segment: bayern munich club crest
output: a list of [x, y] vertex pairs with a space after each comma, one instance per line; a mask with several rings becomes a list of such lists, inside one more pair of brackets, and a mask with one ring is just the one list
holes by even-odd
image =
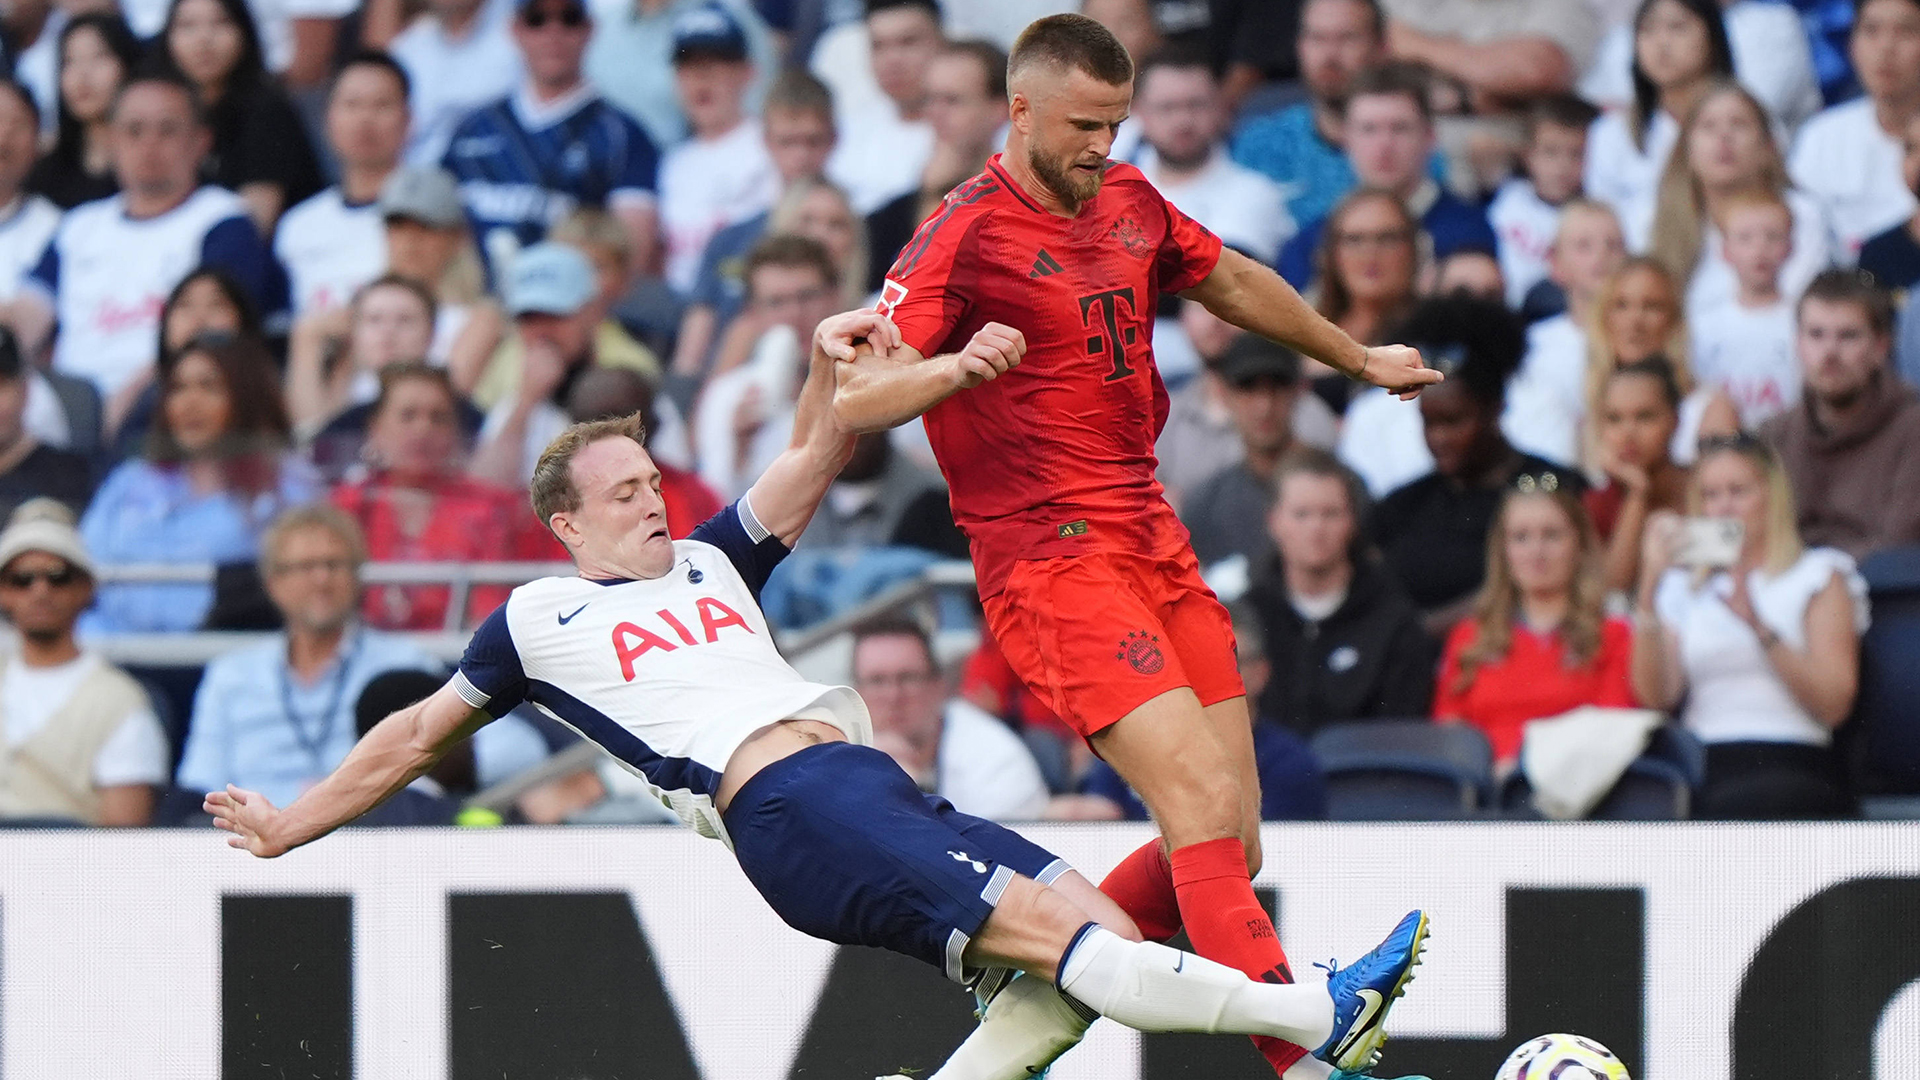
[[1109, 230], [1108, 236], [1119, 243], [1127, 252], [1137, 258], [1143, 258], [1151, 253], [1153, 245], [1142, 227], [1130, 217], [1121, 217]]
[[1124, 659], [1141, 675], [1155, 675], [1164, 668], [1165, 658], [1157, 643], [1159, 638], [1142, 630], [1129, 633], [1122, 641], [1115, 659]]

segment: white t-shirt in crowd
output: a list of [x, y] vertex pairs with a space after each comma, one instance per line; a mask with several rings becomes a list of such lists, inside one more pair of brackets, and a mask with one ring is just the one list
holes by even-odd
[[955, 698], [944, 709], [944, 725], [937, 756], [937, 794], [952, 803], [959, 812], [995, 821], [1028, 821], [1038, 819], [1051, 797], [1040, 768], [1024, 742], [1002, 721], [967, 701]]
[[692, 138], [666, 151], [659, 168], [658, 199], [661, 227], [666, 243], [665, 279], [682, 295], [693, 289], [705, 249], [712, 236], [727, 226], [769, 210], [780, 193], [780, 178], [768, 154], [759, 122], [748, 119], [717, 139]]
[[[16, 657], [8, 663], [0, 680], [0, 709], [4, 709], [5, 739], [9, 745], [18, 745], [35, 736], [64, 707], [81, 685], [105, 663], [95, 653], [83, 652], [75, 660], [51, 667], [29, 667]], [[135, 784], [162, 785], [170, 779], [170, 748], [164, 731], [151, 709], [140, 709], [130, 714], [102, 745], [93, 763], [93, 783], [99, 787]]]
[[[741, 496], [790, 443], [795, 410], [794, 397], [773, 400], [756, 361], [751, 360], [712, 378], [699, 397], [691, 421], [692, 446], [701, 478], [726, 502]], [[735, 434], [734, 416], [745, 398], [758, 387], [761, 396], [764, 420], [742, 448]], [[765, 337], [755, 353], [766, 345]], [[796, 371], [800, 358], [795, 354]]]
[[[1815, 276], [1835, 262], [1836, 247], [1826, 210], [1818, 199], [1803, 191], [1789, 189], [1784, 196], [1793, 218], [1792, 238], [1793, 250], [1778, 274], [1778, 287], [1783, 296], [1798, 297]], [[1710, 221], [1703, 228], [1703, 240], [1699, 262], [1687, 287], [1685, 299], [1686, 317], [1690, 323], [1704, 312], [1732, 302], [1738, 293], [1738, 283], [1732, 267], [1724, 260], [1722, 233]]]
[[1548, 203], [1538, 195], [1531, 181], [1516, 177], [1503, 184], [1488, 207], [1488, 219], [1497, 239], [1499, 265], [1504, 279], [1508, 306], [1518, 309], [1530, 289], [1548, 276], [1547, 257], [1558, 230], [1560, 208]]
[[1903, 180], [1901, 141], [1880, 128], [1871, 99], [1861, 98], [1825, 110], [1807, 121], [1799, 133], [1787, 166], [1796, 187], [1814, 196], [1824, 207], [1847, 262], [1854, 262], [1864, 241], [1908, 218], [1915, 211], [1916, 199]]
[[1424, 441], [1424, 427], [1418, 401], [1402, 401], [1381, 387], [1371, 387], [1356, 395], [1347, 406], [1335, 455], [1363, 478], [1369, 492], [1377, 498], [1434, 470], [1434, 460]]
[[0, 211], [6, 216], [0, 222], [0, 301], [10, 300], [17, 296], [27, 275], [39, 261], [62, 220], [62, 210], [41, 195], [29, 195], [16, 201], [12, 207]]
[[1628, 112], [1610, 112], [1597, 119], [1589, 130], [1585, 161], [1584, 190], [1588, 196], [1612, 206], [1621, 220], [1629, 250], [1644, 251], [1648, 243], [1644, 227], [1636, 237], [1633, 222], [1649, 221], [1659, 176], [1679, 136], [1679, 124], [1664, 111], [1657, 111], [1647, 129], [1644, 148], [1636, 147], [1630, 133]]
[[510, 0], [488, 0], [464, 38], [449, 38], [438, 20], [429, 15], [417, 19], [392, 40], [389, 51], [410, 75], [412, 126], [405, 156], [409, 165], [438, 166], [458, 124], [472, 111], [510, 95], [523, 81], [524, 62], [509, 33]]
[[[1722, 10], [1738, 81], [1755, 95], [1785, 132], [1793, 131], [1823, 106], [1805, 31], [1794, 8], [1784, 3], [1741, 0]], [[1633, 100], [1631, 73], [1633, 35], [1630, 23], [1615, 26], [1603, 40], [1594, 62], [1578, 85], [1579, 96], [1607, 108], [1626, 108]]]
[[856, 211], [865, 215], [918, 186], [934, 146], [934, 134], [930, 123], [902, 119], [894, 102], [878, 91], [837, 111], [838, 141], [826, 167], [828, 177], [847, 191]]
[[1690, 320], [1691, 356], [1695, 375], [1702, 385], [1716, 387], [1727, 393], [1738, 409], [1743, 428], [1754, 429], [1765, 420], [1792, 407], [1800, 398], [1802, 373], [1795, 351], [1794, 303], [1784, 297], [1774, 304], [1750, 309], [1732, 301], [1709, 308]]
[[274, 244], [275, 254], [289, 276], [294, 316], [345, 307], [357, 289], [380, 275], [387, 266], [384, 220], [375, 203], [349, 205], [341, 189], [335, 185], [290, 208], [278, 222]]
[[[1832, 733], [1800, 705], [1767, 658], [1756, 633], [1727, 606], [1733, 583], [1729, 572], [1717, 572], [1696, 589], [1692, 570], [1670, 569], [1659, 582], [1654, 605], [1661, 620], [1677, 637], [1688, 690], [1682, 722], [1707, 744], [1747, 741], [1783, 742], [1827, 747]], [[1864, 633], [1870, 624], [1866, 587], [1849, 555], [1832, 548], [1812, 548], [1778, 577], [1756, 570], [1746, 580], [1757, 618], [1791, 649], [1806, 649], [1806, 611], [1812, 599], [1838, 575], [1851, 595], [1856, 632]]]
[[1518, 371], [1508, 384], [1501, 428], [1510, 443], [1518, 450], [1570, 466], [1581, 459], [1581, 423], [1585, 415], [1586, 371], [1588, 360], [1587, 333], [1565, 313], [1534, 323], [1527, 331], [1527, 351]]
[[1272, 265], [1282, 246], [1298, 229], [1286, 208], [1281, 188], [1269, 178], [1237, 164], [1217, 146], [1206, 164], [1195, 174], [1177, 181], [1166, 176], [1153, 149], [1143, 148], [1136, 164], [1167, 201], [1220, 237], [1223, 243], [1241, 250], [1261, 262]]

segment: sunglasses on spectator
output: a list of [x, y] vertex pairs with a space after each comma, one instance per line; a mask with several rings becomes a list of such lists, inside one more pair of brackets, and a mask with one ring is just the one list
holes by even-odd
[[0, 583], [13, 590], [24, 591], [31, 589], [37, 581], [43, 581], [51, 588], [63, 588], [71, 585], [80, 579], [80, 574], [71, 567], [62, 567], [58, 569], [37, 571], [12, 571], [0, 576]]
[[588, 20], [587, 12], [583, 7], [569, 4], [552, 13], [540, 7], [534, 7], [524, 11], [520, 17], [523, 24], [530, 29], [541, 29], [550, 22], [557, 21], [563, 28], [576, 29], [586, 24]]

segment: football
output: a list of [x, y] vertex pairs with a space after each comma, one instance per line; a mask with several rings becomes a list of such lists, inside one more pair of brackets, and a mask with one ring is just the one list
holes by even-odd
[[1496, 1080], [1631, 1080], [1625, 1065], [1607, 1048], [1593, 1039], [1571, 1034], [1549, 1034], [1534, 1038], [1513, 1051], [1498, 1071]]

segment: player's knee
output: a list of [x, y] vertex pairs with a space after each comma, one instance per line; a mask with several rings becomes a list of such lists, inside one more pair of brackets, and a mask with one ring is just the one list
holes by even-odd
[[1250, 879], [1257, 876], [1263, 865], [1263, 850], [1257, 825], [1246, 831], [1242, 839]]

